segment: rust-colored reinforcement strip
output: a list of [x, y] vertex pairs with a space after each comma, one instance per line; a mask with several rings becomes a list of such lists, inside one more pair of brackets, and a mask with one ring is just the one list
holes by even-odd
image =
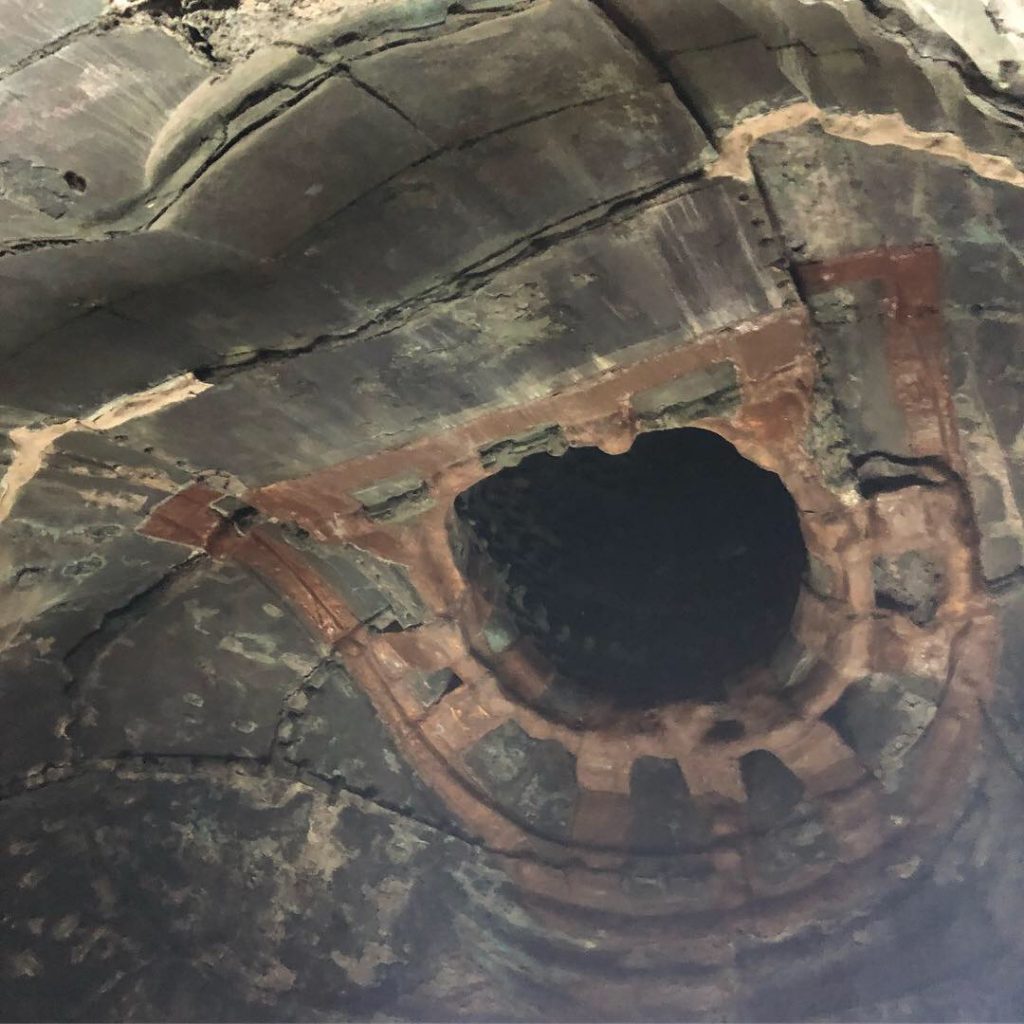
[[[339, 652], [414, 768], [466, 826], [499, 852], [530, 853], [553, 863], [515, 862], [509, 868], [525, 887], [571, 904], [657, 916], [688, 912], [687, 900], [659, 896], [653, 903], [621, 891], [621, 880], [607, 873], [627, 854], [597, 851], [592, 844], [625, 835], [630, 820], [628, 762], [643, 753], [677, 758], [694, 792], [724, 801], [718, 841], [737, 834], [739, 820], [727, 805], [744, 800], [736, 764], [751, 741], [776, 752], [826, 804], [830, 825], [840, 833], [840, 859], [849, 869], [883, 850], [903, 849], [878, 811], [878, 790], [832, 731], [816, 720], [858, 672], [868, 671], [879, 641], [872, 640], [869, 517], [828, 490], [804, 444], [816, 367], [805, 312], [792, 310], [674, 347], [629, 366], [611, 369], [526, 405], [492, 411], [409, 444], [257, 489], [246, 498], [266, 516], [297, 523], [323, 542], [345, 540], [404, 565], [435, 618], [408, 635], [373, 635], [292, 547], [260, 526], [243, 534], [209, 507], [218, 493], [193, 485], [156, 509], [144, 531], [245, 563], [290, 601], [315, 634]], [[867, 632], [858, 643], [841, 644], [829, 658], [853, 659], [807, 706], [808, 718], [783, 721], [745, 743], [703, 752], [698, 739], [712, 723], [705, 708], [668, 709], [659, 731], [643, 736], [597, 731], [574, 733], [509, 698], [473, 657], [467, 644], [486, 610], [454, 565], [447, 540], [446, 519], [454, 496], [488, 474], [476, 454], [480, 448], [555, 422], [571, 442], [624, 452], [638, 433], [630, 405], [631, 396], [725, 359], [738, 369], [743, 399], [735, 415], [697, 424], [719, 432], [745, 455], [782, 475], [806, 516], [808, 544], [827, 561], [836, 543], [865, 548], [847, 568], [857, 576], [848, 589]], [[886, 285], [886, 352], [896, 396], [907, 417], [913, 450], [960, 464], [945, 365], [938, 296], [939, 258], [934, 249], [876, 250], [801, 271], [811, 292], [854, 280], [879, 279]], [[555, 739], [576, 754], [581, 792], [574, 823], [573, 868], [557, 868], [570, 850], [519, 827], [467, 777], [461, 756], [482, 736], [511, 717], [534, 738]], [[959, 681], [974, 694], [991, 672], [987, 644], [975, 643], [949, 680], [951, 696], [926, 735], [928, 779], [919, 813], [936, 827], [948, 818], [961, 794], [949, 758], [968, 758], [977, 727]], [[436, 505], [414, 520], [380, 523], [367, 517], [352, 493], [382, 480], [409, 475], [426, 481]], [[737, 849], [716, 845], [713, 903], [721, 910], [740, 907], [754, 895]], [[403, 681], [403, 670], [432, 670], [445, 661], [458, 667], [464, 684], [428, 711], [418, 704]], [[987, 638], [993, 620], [966, 593], [958, 611], [980, 617]], [[794, 883], [818, 892], [824, 883], [815, 868]]]

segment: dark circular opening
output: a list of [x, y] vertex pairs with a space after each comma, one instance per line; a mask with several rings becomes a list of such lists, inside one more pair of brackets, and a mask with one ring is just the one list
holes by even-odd
[[87, 187], [86, 179], [77, 173], [69, 170], [63, 176], [65, 182], [69, 188], [76, 192], [83, 193], [86, 191]]
[[521, 632], [576, 690], [621, 708], [648, 708], [683, 699], [714, 701], [726, 699], [729, 682], [745, 669], [768, 660], [784, 634], [793, 614], [807, 557], [795, 504], [778, 476], [753, 464], [717, 434], [687, 427], [641, 435], [627, 453], [613, 457], [595, 448], [572, 449], [560, 457], [539, 453], [478, 483], [457, 498], [456, 512], [468, 550], [467, 574], [490, 598], [504, 602]]

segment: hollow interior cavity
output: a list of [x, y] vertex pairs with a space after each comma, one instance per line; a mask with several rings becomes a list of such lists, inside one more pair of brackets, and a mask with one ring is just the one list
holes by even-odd
[[685, 699], [711, 701], [726, 699], [729, 683], [745, 669], [768, 660], [785, 633], [794, 611], [807, 558], [794, 501], [778, 476], [755, 465], [721, 437], [705, 430], [687, 428], [642, 434], [627, 453], [613, 457], [595, 448], [575, 448], [560, 457], [539, 453], [478, 483], [457, 498], [456, 512], [470, 545], [468, 575], [494, 599], [505, 603], [521, 634], [576, 688], [625, 708], [645, 708]]

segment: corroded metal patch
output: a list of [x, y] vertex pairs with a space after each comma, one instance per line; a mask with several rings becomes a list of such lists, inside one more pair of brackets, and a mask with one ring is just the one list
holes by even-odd
[[[434, 436], [252, 491], [245, 499], [267, 519], [295, 525], [321, 545], [347, 544], [403, 568], [426, 613], [414, 628], [379, 631], [362, 622], [301, 550], [265, 524], [245, 530], [217, 518], [207, 491], [191, 487], [155, 510], [146, 532], [238, 560], [267, 580], [341, 656], [409, 761], [468, 831], [508, 856], [508, 871], [565, 928], [585, 909], [629, 915], [650, 925], [684, 914], [693, 922], [692, 940], [755, 913], [765, 935], [780, 934], [810, 911], [879, 897], [920, 844], [952, 822], [962, 801], [997, 646], [995, 619], [979, 582], [975, 530], [959, 478], [963, 466], [953, 422], [938, 304], [938, 254], [926, 248], [861, 254], [803, 271], [805, 291], [818, 294], [855, 282], [877, 282], [884, 333], [884, 372], [907, 458], [926, 458], [946, 469], [928, 484], [857, 492], [853, 479], [837, 485], [811, 443], [820, 370], [812, 327], [804, 311], [789, 311], [716, 334], [578, 382], [538, 401], [486, 413]], [[786, 644], [769, 664], [752, 669], [723, 705], [685, 701], [571, 727], [546, 705], [554, 671], [466, 578], [451, 547], [452, 506], [459, 493], [525, 454], [572, 444], [621, 454], [641, 432], [684, 423], [718, 433], [748, 459], [779, 475], [796, 501], [811, 565]], [[879, 599], [878, 565], [899, 565], [908, 552], [924, 552], [942, 566], [943, 598], [922, 622]], [[871, 735], [873, 709], [908, 724], [901, 735]], [[415, 508], [382, 516], [370, 500], [385, 493], [386, 504], [415, 493]], [[768, 827], [765, 808], [778, 807], [779, 827]], [[415, 481], [395, 497], [392, 481]]]

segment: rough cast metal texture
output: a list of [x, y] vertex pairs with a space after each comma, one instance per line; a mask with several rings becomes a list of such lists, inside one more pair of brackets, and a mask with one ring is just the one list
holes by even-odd
[[[4, 1019], [472, 1019], [1019, 1020], [1024, 1011], [1020, 973], [1024, 811], [1024, 466], [1021, 88], [1013, 5], [732, 0], [377, 0], [373, 2], [0, 0], [0, 722], [0, 1016]], [[482, 586], [461, 552], [451, 505], [468, 486], [533, 453], [587, 444], [622, 453], [643, 432], [687, 425], [714, 431], [782, 479], [796, 500], [810, 563], [785, 643], [719, 704], [681, 703], [622, 717], [577, 699], [511, 625], [501, 588]]]

